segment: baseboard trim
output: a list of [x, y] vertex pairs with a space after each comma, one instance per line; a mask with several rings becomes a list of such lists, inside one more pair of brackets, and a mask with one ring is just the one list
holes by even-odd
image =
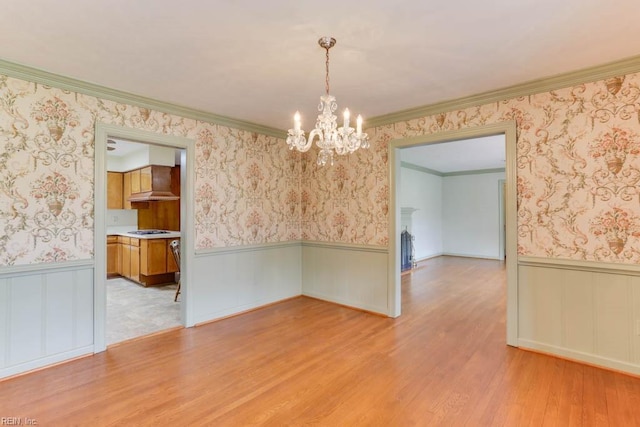
[[338, 299], [334, 299], [329, 296], [311, 292], [306, 292], [303, 290], [302, 296], [311, 298], [335, 304], [346, 307], [352, 309], [379, 315], [384, 316], [388, 316], [387, 309], [386, 307], [382, 308], [377, 307], [366, 304], [362, 304], [361, 306], [355, 306], [346, 301], [342, 301]]
[[444, 252], [441, 256], [459, 257], [466, 258], [482, 259], [491, 260], [496, 260], [501, 261], [503, 260], [499, 257], [493, 257], [481, 255], [467, 254], [463, 254]]
[[259, 310], [275, 305], [302, 297], [302, 295], [298, 295], [289, 297], [261, 305], [241, 311], [204, 321], [195, 323], [193, 327], [198, 327], [203, 326], [221, 321], [227, 319], [235, 317]]
[[55, 366], [68, 363], [76, 360], [94, 355], [94, 347], [92, 345], [72, 350], [72, 351], [61, 353], [41, 358], [13, 366], [0, 370], [0, 382], [5, 381], [9, 379], [39, 371], [44, 369], [48, 369]]
[[382, 313], [348, 305], [329, 300], [320, 298], [306, 294], [304, 294], [300, 297], [311, 299], [338, 306], [352, 310], [380, 317], [387, 318], [391, 317], [387, 314]]
[[128, 344], [146, 339], [152, 337], [179, 330], [185, 329], [185, 326], [180, 325], [158, 331], [128, 339], [111, 344], [107, 345], [107, 350], [112, 349], [118, 347], [122, 345]]
[[640, 377], [640, 366], [630, 363], [591, 354], [569, 349], [562, 347], [550, 345], [530, 340], [523, 339], [519, 339], [518, 344], [519, 348], [540, 353], [583, 364], [613, 371], [636, 377]]

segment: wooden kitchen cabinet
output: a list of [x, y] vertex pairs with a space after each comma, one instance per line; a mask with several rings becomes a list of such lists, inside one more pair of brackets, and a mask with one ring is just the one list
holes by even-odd
[[141, 273], [148, 276], [151, 275], [162, 274], [167, 273], [167, 239], [150, 239], [141, 241], [140, 256], [141, 261], [140, 270]]
[[129, 172], [130, 175], [131, 191], [132, 194], [140, 193], [140, 169], [139, 169]]
[[120, 266], [119, 246], [117, 236], [107, 236], [107, 263], [106, 267], [108, 276], [111, 275], [120, 274], [121, 267]]
[[123, 174], [123, 181], [122, 185], [123, 191], [122, 190], [123, 196], [123, 209], [132, 209], [131, 202], [128, 200], [132, 193], [131, 186], [131, 172], [127, 172]]
[[149, 286], [174, 282], [176, 278], [174, 274], [178, 269], [168, 243], [176, 239], [166, 239], [162, 238], [154, 239], [140, 239], [121, 236], [117, 236], [117, 248], [119, 260], [119, 267], [116, 272], [122, 276], [139, 283], [146, 287]]
[[121, 276], [129, 278], [131, 275], [131, 261], [130, 263], [131, 255], [130, 238], [128, 237], [118, 236], [118, 249], [120, 257], [120, 271], [118, 272]]
[[[152, 177], [152, 172], [153, 170], [151, 165], [146, 167], [139, 170], [140, 174], [140, 192], [147, 192], [152, 191], [153, 178]], [[154, 167], [157, 169], [160, 167], [156, 166]]]
[[139, 253], [140, 239], [121, 236], [118, 236], [118, 249], [120, 256], [120, 275], [129, 279], [136, 281], [140, 281], [140, 258]]
[[130, 279], [139, 282], [140, 280], [140, 239], [131, 238], [130, 255]]
[[165, 274], [171, 274], [178, 271], [178, 267], [173, 256], [170, 246], [170, 242], [177, 239], [170, 238], [166, 239], [150, 239], [141, 241], [140, 252], [140, 273], [147, 276]]
[[118, 172], [107, 172], [107, 209], [123, 209], [123, 174]]

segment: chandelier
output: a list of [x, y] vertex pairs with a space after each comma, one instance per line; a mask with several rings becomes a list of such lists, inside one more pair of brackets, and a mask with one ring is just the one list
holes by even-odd
[[317, 164], [323, 166], [328, 163], [333, 165], [334, 152], [340, 155], [353, 152], [360, 148], [369, 148], [368, 135], [362, 132], [362, 118], [359, 114], [356, 120], [356, 128], [350, 127], [350, 115], [349, 110], [345, 108], [343, 126], [338, 128], [337, 123], [337, 118], [333, 113], [338, 109], [335, 97], [329, 94], [329, 49], [335, 45], [336, 39], [329, 37], [323, 37], [318, 40], [318, 44], [326, 50], [326, 64], [325, 95], [321, 96], [318, 108], [319, 113], [315, 128], [310, 132], [308, 138], [305, 138], [305, 133], [301, 128], [301, 118], [298, 111], [294, 116], [294, 128], [288, 130], [287, 144], [291, 150], [296, 149], [304, 153], [309, 150], [315, 138], [317, 137], [316, 144], [320, 150], [318, 155]]

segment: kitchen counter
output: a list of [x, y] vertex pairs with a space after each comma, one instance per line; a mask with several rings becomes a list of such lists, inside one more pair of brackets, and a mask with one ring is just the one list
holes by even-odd
[[136, 234], [130, 232], [135, 230], [135, 227], [125, 226], [113, 226], [111, 227], [107, 227], [107, 235], [114, 235], [127, 237], [141, 239], [174, 239], [182, 237], [180, 231], [171, 231], [167, 230], [167, 233], [149, 234]]

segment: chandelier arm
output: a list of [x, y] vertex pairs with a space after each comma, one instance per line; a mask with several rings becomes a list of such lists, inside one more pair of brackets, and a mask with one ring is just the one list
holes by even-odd
[[311, 146], [316, 136], [321, 140], [323, 139], [319, 129], [316, 128], [309, 132], [309, 134], [306, 146], [305, 144], [306, 149], [305, 151], [309, 149]]

